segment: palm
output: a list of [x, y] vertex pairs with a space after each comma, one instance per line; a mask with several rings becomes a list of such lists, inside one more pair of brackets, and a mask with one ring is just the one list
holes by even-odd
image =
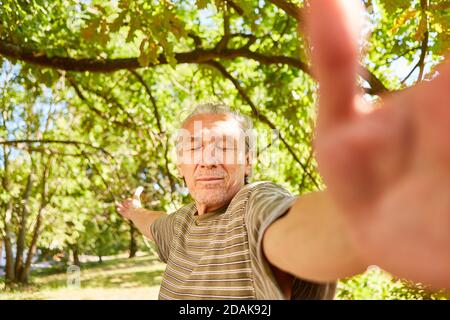
[[140, 200], [140, 196], [143, 190], [143, 186], [139, 186], [135, 191], [133, 197], [125, 199], [125, 200], [121, 202], [117, 202], [116, 205], [117, 210], [123, 217], [127, 219], [131, 219], [133, 214], [135, 210], [142, 207], [141, 201]]
[[[319, 168], [330, 190], [345, 211], [357, 246], [367, 262], [377, 264], [398, 275], [438, 286], [450, 286], [450, 176], [450, 144], [448, 140], [450, 133], [450, 110], [446, 93], [450, 85], [450, 62], [443, 67], [435, 80], [423, 83], [406, 91], [382, 98], [381, 107], [367, 114], [357, 112], [362, 103], [358, 102], [355, 86], [356, 52], [349, 25], [339, 13], [342, 8], [337, 1], [332, 4], [328, 1], [313, 1], [310, 20], [310, 31], [314, 48], [313, 57], [320, 85], [320, 100], [316, 147]], [[323, 9], [320, 5], [326, 5], [331, 19], [321, 16], [320, 25], [315, 23], [314, 14]], [[332, 59], [340, 49], [339, 60]], [[322, 21], [330, 21], [328, 26]]]

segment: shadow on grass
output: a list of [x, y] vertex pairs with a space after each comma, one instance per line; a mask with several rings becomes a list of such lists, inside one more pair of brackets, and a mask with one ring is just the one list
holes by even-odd
[[84, 288], [97, 288], [95, 287], [110, 288], [116, 287], [123, 288], [132, 288], [146, 286], [154, 286], [160, 284], [163, 272], [161, 269], [156, 271], [147, 272], [143, 271], [130, 273], [113, 274], [109, 276], [105, 276], [97, 277], [83, 281], [82, 280], [81, 286]]
[[[80, 265], [81, 275], [80, 279], [81, 289], [94, 288], [138, 288], [155, 286], [160, 284], [162, 275], [164, 271], [164, 266], [155, 256], [144, 256], [129, 259], [125, 258], [119, 258], [102, 262], [103, 263], [91, 262]], [[49, 268], [32, 271], [30, 275], [30, 285], [13, 291], [24, 293], [36, 293], [43, 290], [67, 289], [67, 266], [59, 266], [56, 268]]]
[[[101, 262], [89, 262], [81, 264], [80, 269], [84, 271], [85, 270], [93, 270], [97, 269], [105, 271], [111, 270], [115, 270], [119, 268], [124, 268], [142, 266], [149, 266], [160, 263], [157, 257], [151, 256], [142, 256], [144, 257], [124, 258], [119, 258]], [[51, 268], [46, 268], [34, 270], [30, 272], [30, 278], [36, 278], [44, 276], [55, 275], [59, 274], [66, 273], [67, 269], [69, 265], [61, 264], [62, 265], [57, 265]]]
[[[82, 275], [80, 283], [82, 288], [127, 288], [148, 287], [158, 285], [160, 284], [162, 275], [164, 271], [163, 270], [149, 271], [140, 271], [134, 272], [132, 271], [128, 272], [125, 270], [121, 272], [108, 272], [105, 274], [95, 276], [89, 275], [84, 276]], [[66, 277], [60, 278], [59, 277], [39, 286], [39, 290], [48, 289], [56, 289], [65, 288], [67, 285]]]

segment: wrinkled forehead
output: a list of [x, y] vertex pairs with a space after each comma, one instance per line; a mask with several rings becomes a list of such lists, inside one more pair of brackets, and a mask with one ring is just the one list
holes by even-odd
[[200, 114], [194, 116], [187, 121], [180, 129], [179, 135], [189, 135], [192, 137], [196, 137], [204, 139], [210, 139], [216, 137], [223, 137], [239, 139], [244, 133], [242, 128], [238, 122], [231, 116], [224, 114]]

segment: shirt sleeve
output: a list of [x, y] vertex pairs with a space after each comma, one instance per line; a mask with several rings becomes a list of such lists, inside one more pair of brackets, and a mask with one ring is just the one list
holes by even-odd
[[154, 240], [156, 244], [158, 256], [162, 262], [167, 263], [169, 255], [170, 249], [175, 230], [176, 212], [174, 213], [162, 216], [157, 219], [151, 224], [150, 229]]
[[[252, 190], [248, 198], [245, 215], [245, 222], [247, 230], [253, 272], [255, 276], [255, 288], [258, 299], [285, 299], [281, 289], [274, 275], [270, 264], [266, 258], [263, 252], [262, 242], [263, 236], [268, 227], [279, 218], [286, 214], [298, 198], [290, 194], [289, 191], [274, 183], [268, 182], [264, 182], [256, 185]], [[292, 295], [291, 299], [333, 299], [334, 293], [335, 283], [315, 283], [300, 279], [295, 279], [292, 289]]]

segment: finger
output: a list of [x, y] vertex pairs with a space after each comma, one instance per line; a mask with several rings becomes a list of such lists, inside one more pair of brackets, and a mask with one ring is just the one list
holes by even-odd
[[142, 186], [139, 186], [135, 191], [133, 197], [136, 200], [140, 200], [140, 196], [144, 189]]
[[132, 205], [131, 199], [130, 201], [126, 201], [122, 203], [122, 207], [126, 209], [128, 209], [133, 206]]
[[319, 96], [320, 104], [318, 118], [318, 126], [324, 129], [347, 120], [353, 115], [353, 101], [356, 91], [356, 81], [358, 50], [358, 42], [360, 27], [363, 21], [363, 13], [359, 0], [312, 0], [309, 11], [306, 17], [307, 29], [312, 49], [311, 55], [313, 64], [313, 71], [319, 83]]
[[124, 206], [129, 205], [131, 205], [131, 204], [134, 199], [135, 198], [129, 198], [125, 199], [121, 204]]

